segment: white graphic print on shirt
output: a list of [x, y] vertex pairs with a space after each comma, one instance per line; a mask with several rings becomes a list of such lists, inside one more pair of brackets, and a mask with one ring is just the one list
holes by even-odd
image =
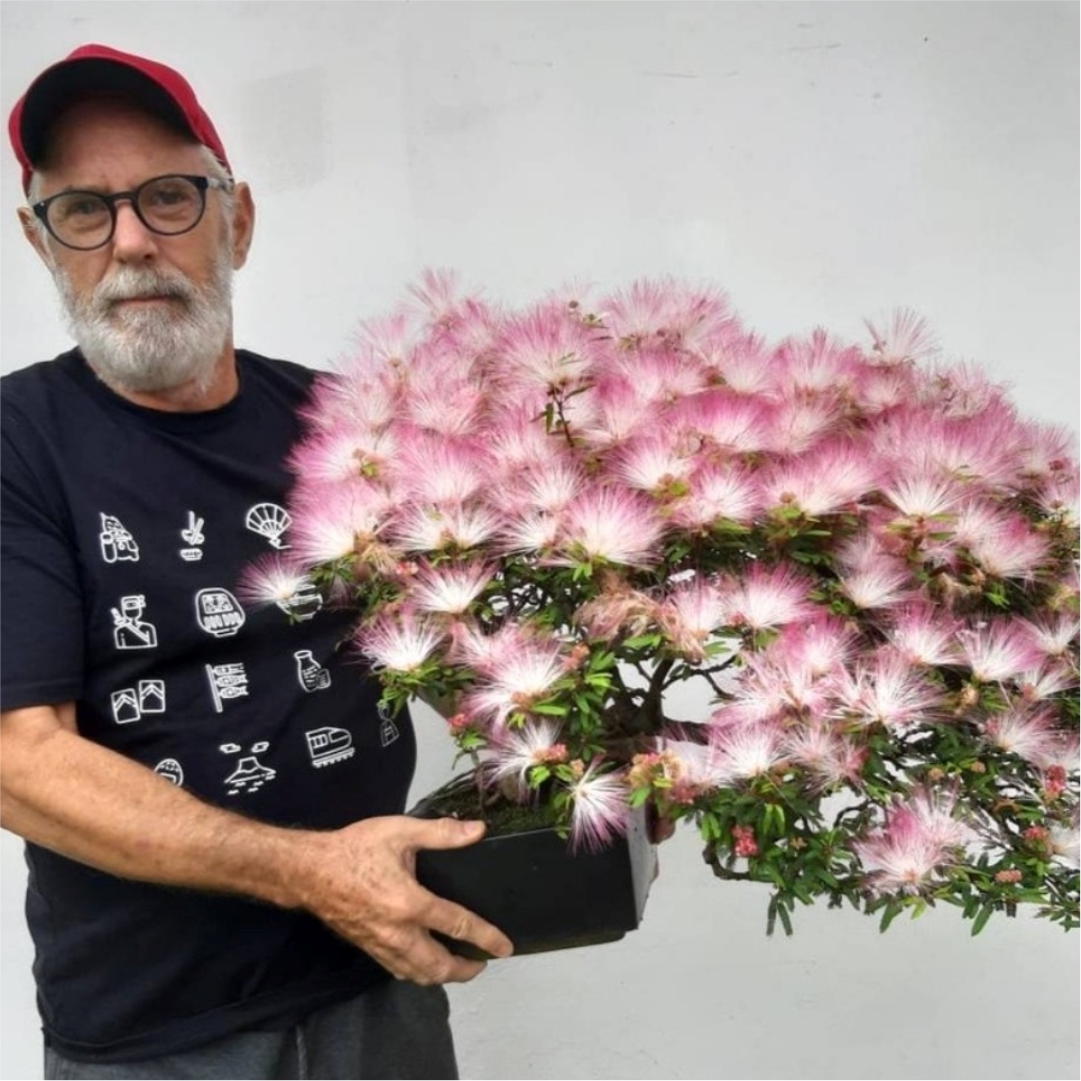
[[[225, 778], [225, 783], [229, 790], [229, 795], [235, 795], [241, 792], [254, 792], [276, 777], [276, 771], [261, 764], [255, 756], [269, 749], [269, 742], [261, 741], [252, 745], [249, 750], [249, 754], [240, 758], [231, 774]], [[243, 749], [238, 743], [226, 743], [219, 748], [223, 753], [236, 754], [242, 753]]]
[[399, 738], [400, 732], [390, 713], [388, 707], [380, 701], [377, 710], [380, 720], [380, 739], [382, 747], [387, 747]]
[[139, 549], [131, 532], [126, 529], [117, 517], [101, 513], [101, 530], [99, 534], [99, 541], [103, 560], [109, 564], [121, 561], [137, 562], [139, 558]]
[[297, 673], [299, 684], [305, 691], [310, 693], [326, 689], [331, 685], [331, 673], [315, 659], [311, 650], [299, 650], [294, 653], [294, 657], [297, 663]]
[[114, 719], [119, 725], [141, 720], [144, 715], [165, 713], [166, 707], [165, 684], [163, 680], [155, 679], [139, 680], [137, 686], [122, 689], [112, 692], [111, 702]]
[[242, 661], [215, 665], [204, 665], [216, 712], [222, 713], [226, 701], [248, 696], [248, 677]]
[[355, 749], [352, 745], [352, 736], [347, 730], [330, 726], [327, 726], [305, 732], [308, 748], [314, 768], [321, 768], [330, 764], [350, 758], [355, 754]]
[[184, 775], [183, 770], [179, 762], [173, 758], [165, 758], [154, 767], [154, 772], [179, 787], [183, 787]]
[[121, 598], [119, 608], [112, 608], [111, 612], [114, 623], [114, 641], [117, 649], [145, 649], [156, 648], [158, 642], [156, 629], [153, 624], [141, 618], [146, 606], [145, 595], [129, 595]]
[[234, 596], [227, 589], [216, 587], [201, 589], [195, 597], [196, 617], [200, 627], [208, 633], [219, 638], [234, 636], [244, 624], [246, 617], [243, 608]]
[[182, 559], [189, 562], [200, 561], [203, 555], [201, 546], [204, 542], [205, 537], [203, 531], [204, 520], [196, 515], [194, 511], [189, 511], [187, 527], [180, 530], [180, 534], [185, 543], [186, 547], [180, 549], [179, 553]]
[[251, 507], [245, 516], [245, 524], [248, 529], [267, 539], [273, 548], [281, 550], [290, 547], [283, 543], [281, 538], [292, 522], [290, 514], [282, 507], [274, 503], [264, 502]]

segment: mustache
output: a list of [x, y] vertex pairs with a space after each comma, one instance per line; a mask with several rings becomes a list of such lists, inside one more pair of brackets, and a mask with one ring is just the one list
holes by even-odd
[[95, 311], [106, 312], [115, 302], [150, 297], [172, 297], [187, 301], [194, 300], [197, 290], [183, 275], [150, 268], [139, 268], [125, 267], [116, 271], [96, 287], [90, 304]]

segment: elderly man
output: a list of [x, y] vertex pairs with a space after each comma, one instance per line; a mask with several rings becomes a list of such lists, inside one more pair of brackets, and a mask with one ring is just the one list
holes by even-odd
[[235, 182], [222, 142], [185, 79], [164, 65], [97, 45], [81, 48], [39, 76], [13, 110], [9, 129], [30, 205], [19, 210], [25, 235], [54, 278], [77, 349], [3, 379], [3, 670], [2, 765], [3, 825], [27, 839], [28, 907], [49, 1077], [456, 1077], [442, 982], [471, 980], [483, 965], [448, 953], [430, 932], [465, 938], [497, 957], [512, 948], [497, 928], [420, 888], [412, 874], [416, 849], [468, 845], [483, 832], [480, 823], [417, 820], [402, 815], [416, 750], [409, 724], [379, 715], [377, 690], [338, 660], [345, 616], [318, 609], [318, 597], [295, 598], [294, 619], [244, 606], [242, 572], [260, 557], [288, 548], [286, 459], [313, 374], [303, 367], [233, 348], [230, 275], [246, 263], [255, 212], [248, 185]]

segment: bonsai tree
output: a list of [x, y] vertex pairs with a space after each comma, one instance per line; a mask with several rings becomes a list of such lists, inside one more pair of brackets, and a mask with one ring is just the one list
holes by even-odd
[[769, 924], [818, 897], [881, 914], [884, 928], [901, 910], [949, 901], [981, 928], [992, 914], [1027, 904], [1067, 929], [1078, 926], [1078, 469], [1069, 432], [1022, 419], [1003, 390], [974, 367], [942, 364], [924, 324], [908, 311], [869, 325], [865, 345], [846, 343], [821, 329], [772, 344], [745, 327], [720, 292], [651, 280], [596, 298], [566, 290], [514, 310], [457, 291], [450, 275], [429, 273], [398, 312], [362, 326], [355, 352], [319, 381], [296, 452], [290, 547], [252, 570], [248, 597], [283, 603], [316, 589], [357, 613], [352, 647], [382, 682], [385, 705], [398, 710], [415, 696], [438, 706], [469, 765], [481, 808], [508, 801], [546, 808], [580, 851], [607, 844], [637, 807], [699, 828], [716, 875], [772, 884]]

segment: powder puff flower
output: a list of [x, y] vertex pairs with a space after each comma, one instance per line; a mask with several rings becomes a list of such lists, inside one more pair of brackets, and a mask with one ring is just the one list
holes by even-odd
[[943, 614], [941, 610], [928, 604], [916, 603], [894, 612], [892, 623], [886, 633], [893, 648], [911, 664], [929, 667], [957, 664], [959, 658], [955, 638], [959, 622]]
[[495, 510], [483, 505], [464, 505], [438, 506], [417, 504], [406, 507], [388, 528], [389, 535], [405, 550], [411, 552], [438, 551], [447, 549], [468, 550], [479, 546], [496, 535], [503, 523]]
[[412, 438], [401, 442], [399, 454], [392, 467], [391, 482], [400, 495], [420, 503], [451, 506], [465, 503], [477, 494], [485, 484], [486, 468], [486, 455], [463, 442], [434, 439], [418, 434]]
[[516, 641], [508, 640], [502, 652], [498, 669], [488, 664], [485, 676], [476, 686], [469, 699], [473, 713], [490, 718], [495, 726], [503, 725], [513, 712], [528, 713], [531, 706], [548, 695], [556, 682], [566, 674], [566, 661], [563, 648], [559, 640], [536, 637], [521, 637]]
[[1055, 825], [1050, 828], [1049, 844], [1053, 857], [1067, 866], [1076, 869], [1081, 868], [1081, 833], [1076, 822], [1072, 825], [1068, 826]]
[[565, 757], [566, 750], [559, 742], [562, 726], [553, 719], [531, 719], [520, 725], [507, 726], [494, 730], [488, 745], [484, 765], [485, 772], [494, 782], [511, 781], [523, 796], [529, 789], [529, 772], [534, 766], [559, 760]]
[[687, 493], [673, 501], [669, 509], [673, 521], [682, 526], [693, 529], [706, 528], [720, 523], [731, 522], [748, 525], [760, 510], [760, 502], [757, 485], [748, 473], [742, 469], [706, 467], [689, 478]]
[[627, 800], [627, 787], [623, 773], [614, 771], [602, 772], [603, 766], [595, 760], [568, 786], [573, 800], [571, 822], [571, 843], [574, 848], [587, 851], [595, 851], [604, 847], [612, 837], [625, 833], [629, 824], [630, 810]]
[[728, 725], [718, 728], [711, 742], [716, 752], [715, 771], [722, 784], [727, 785], [748, 780], [766, 774], [784, 760], [783, 745], [783, 727], [772, 723], [764, 722], [756, 724]]
[[936, 522], [954, 513], [964, 493], [963, 488], [955, 479], [928, 472], [909, 473], [905, 471], [885, 485], [883, 496], [911, 523]]
[[319, 433], [299, 445], [289, 456], [288, 463], [291, 470], [304, 481], [318, 483], [334, 483], [353, 478], [377, 478], [381, 476], [386, 464], [397, 453], [398, 443], [393, 433], [372, 431], [359, 425], [349, 425]]
[[705, 648], [710, 638], [724, 623], [726, 608], [725, 598], [716, 586], [699, 578], [690, 582], [678, 585], [657, 608], [657, 621], [675, 650], [698, 663], [706, 658]]
[[923, 793], [904, 803], [898, 803], [887, 812], [884, 827], [855, 843], [853, 847], [868, 874], [868, 886], [877, 895], [918, 894], [936, 885], [946, 870], [956, 863], [959, 852], [970, 837], [970, 831], [953, 816], [953, 797]]
[[498, 347], [510, 383], [516, 387], [530, 388], [544, 392], [580, 386], [588, 377], [591, 365], [589, 343], [587, 333], [581, 324], [567, 316], [564, 310], [555, 305], [544, 305], [509, 321], [504, 328]]
[[767, 449], [771, 442], [771, 406], [761, 400], [743, 397], [727, 391], [711, 389], [691, 396], [676, 404], [672, 416], [673, 424], [700, 437], [708, 447], [731, 455], [756, 453]]
[[426, 662], [444, 639], [444, 632], [433, 623], [408, 611], [382, 615], [371, 624], [358, 628], [354, 639], [362, 653], [372, 661], [375, 669], [403, 673], [413, 672]]
[[852, 716], [865, 724], [881, 724], [888, 728], [903, 728], [923, 721], [936, 719], [942, 709], [942, 693], [925, 679], [922, 672], [910, 664], [903, 655], [886, 648], [876, 655], [872, 664], [858, 667], [854, 674], [840, 673], [833, 686], [843, 715]]
[[694, 465], [693, 458], [686, 453], [682, 453], [669, 436], [664, 434], [652, 434], [634, 440], [622, 449], [615, 461], [615, 475], [632, 488], [662, 496], [674, 485], [685, 482]]
[[802, 454], [814, 447], [836, 431], [843, 417], [841, 400], [834, 396], [819, 396], [808, 398], [801, 395], [785, 400], [774, 407], [770, 415], [769, 448], [780, 455]]
[[784, 757], [807, 772], [814, 787], [820, 791], [830, 791], [845, 783], [858, 784], [860, 772], [867, 757], [866, 749], [839, 735], [832, 724], [816, 722], [794, 727], [786, 732], [780, 748]]
[[1043, 766], [1053, 761], [1060, 744], [1052, 713], [1048, 709], [1028, 710], [1015, 708], [991, 716], [984, 724], [984, 731], [990, 742], [1001, 749], [1014, 754], [1037, 766]]
[[778, 377], [786, 384], [790, 392], [835, 392], [848, 386], [863, 361], [860, 351], [854, 347], [843, 345], [821, 329], [815, 329], [809, 339], [790, 339], [782, 344], [777, 353]]
[[556, 561], [565, 564], [593, 561], [630, 565], [644, 564], [649, 561], [662, 532], [662, 527], [652, 506], [641, 495], [613, 488], [596, 487], [583, 492], [568, 508], [563, 518]]
[[305, 620], [313, 617], [322, 605], [322, 597], [306, 570], [293, 559], [278, 553], [270, 553], [258, 559], [244, 571], [238, 583], [237, 595], [240, 602], [253, 606], [273, 605], [298, 619]]
[[858, 609], [880, 609], [894, 607], [912, 595], [912, 580], [906, 564], [887, 554], [870, 534], [865, 534], [847, 543], [838, 554], [840, 588]]
[[1049, 546], [1047, 540], [1033, 531], [1025, 520], [1019, 517], [998, 517], [992, 527], [981, 531], [969, 539], [968, 547], [971, 555], [990, 576], [1001, 579], [1030, 579], [1047, 558]]
[[[319, 485], [306, 486], [296, 497], [297, 510], [290, 533], [291, 548], [300, 560], [308, 566], [336, 561], [351, 556], [367, 558], [371, 547], [382, 545], [387, 522], [392, 509], [391, 499], [386, 491], [358, 481], [347, 485], [337, 485], [332, 488]], [[379, 559], [380, 565], [387, 565], [386, 561]]]
[[1074, 614], [1060, 613], [1054, 616], [1048, 616], [1034, 621], [1024, 620], [1024, 626], [1028, 628], [1034, 642], [1050, 656], [1057, 657], [1066, 654], [1071, 648], [1076, 650], [1078, 637], [1081, 632], [1081, 622]]
[[927, 361], [938, 354], [939, 346], [925, 319], [910, 309], [897, 309], [887, 317], [864, 321], [872, 337], [872, 351], [876, 362], [888, 365]]
[[1048, 515], [1062, 522], [1064, 526], [1076, 531], [1081, 523], [1081, 492], [1076, 477], [1060, 480], [1056, 479], [1047, 483], [1041, 490], [1038, 499], [1041, 510]]
[[821, 445], [793, 460], [778, 466], [763, 480], [763, 495], [767, 507], [778, 508], [793, 506], [810, 517], [818, 517], [841, 510], [864, 497], [877, 487], [881, 471], [877, 463], [868, 456], [865, 449], [858, 449], [849, 443], [832, 441]]
[[440, 564], [424, 565], [410, 585], [409, 596], [419, 610], [452, 615], [459, 615], [465, 612], [492, 580], [495, 569], [490, 565], [478, 563], [456, 564]]
[[785, 566], [768, 569], [754, 564], [746, 575], [737, 580], [727, 579], [721, 584], [728, 606], [728, 622], [756, 631], [774, 628], [808, 618], [816, 610], [808, 598], [812, 587], [810, 581], [797, 571]]
[[1044, 658], [1043, 652], [1033, 639], [1032, 631], [1019, 619], [1003, 619], [967, 627], [958, 632], [957, 639], [962, 663], [971, 669], [974, 678], [982, 683], [996, 683], [1012, 679], [1023, 672], [1039, 667]]

